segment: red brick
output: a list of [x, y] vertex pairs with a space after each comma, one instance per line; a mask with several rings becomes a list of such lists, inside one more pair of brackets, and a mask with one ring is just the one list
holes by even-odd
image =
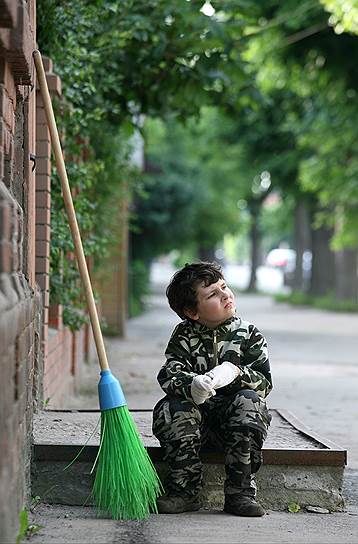
[[1, 150], [4, 146], [5, 138], [5, 125], [4, 121], [1, 116], [0, 119], [0, 148]]
[[4, 115], [5, 104], [6, 98], [5, 93], [5, 89], [3, 84], [0, 84], [0, 117], [3, 117]]
[[36, 143], [36, 154], [37, 158], [42, 158], [42, 157], [46, 158], [50, 158], [51, 152], [51, 146], [49, 141], [45, 140], [38, 140]]
[[51, 185], [51, 177], [48, 175], [41, 175], [37, 174], [36, 177], [36, 190], [45, 190], [50, 191]]
[[41, 272], [49, 274], [49, 259], [44, 257], [36, 257], [36, 261], [35, 266], [36, 273], [41, 273]]
[[48, 308], [49, 306], [49, 302], [50, 294], [48, 290], [44, 290], [42, 294], [43, 306]]
[[57, 75], [53, 74], [47, 74], [46, 77], [48, 85], [49, 90], [51, 94], [55, 94], [60, 97], [62, 93], [61, 82], [60, 78]]
[[52, 59], [46, 56], [43, 56], [42, 58], [44, 69], [46, 73], [48, 72], [52, 72], [53, 70], [53, 64]]
[[11, 237], [11, 211], [10, 206], [6, 203], [4, 201], [3, 205], [0, 205], [0, 231], [2, 240], [10, 241]]
[[2, 11], [0, 15], [0, 26], [3, 28], [15, 28], [17, 21], [17, 3], [10, 0], [2, 0], [1, 5]]
[[50, 141], [50, 135], [46, 119], [45, 119], [44, 123], [40, 123], [36, 117], [37, 122], [36, 127], [36, 140], [39, 141]]
[[9, 64], [10, 62], [15, 83], [20, 86], [33, 84], [34, 82], [33, 78], [34, 74], [32, 57], [32, 53], [35, 45], [34, 42], [34, 29], [31, 28], [28, 10], [28, 3], [17, 2], [17, 9], [18, 21], [16, 27], [12, 30], [10, 35], [11, 39], [11, 48], [8, 54]]
[[36, 191], [36, 208], [50, 208], [51, 202], [51, 195], [49, 191]]
[[49, 288], [49, 275], [42, 273], [37, 273], [35, 276], [36, 282], [38, 285], [41, 291], [48, 290]]
[[49, 309], [49, 325], [54, 328], [57, 329], [61, 329], [62, 327], [62, 309], [61, 305], [51, 305]]
[[46, 111], [42, 108], [36, 108], [36, 124], [39, 125], [47, 125], [47, 120], [45, 112]]
[[0, 117], [2, 117], [9, 128], [11, 132], [14, 132], [15, 121], [15, 117], [14, 113], [15, 107], [13, 102], [8, 93], [6, 88], [2, 85], [0, 85]]
[[[4, 149], [0, 148], [0, 179], [1, 181], [4, 177], [4, 155], [3, 150]], [[0, 129], [0, 141], [1, 139], [1, 127]], [[1, 123], [1, 119], [0, 121]]]
[[49, 312], [48, 308], [44, 308], [46, 309], [43, 309], [42, 314], [42, 320], [45, 326], [46, 325], [47, 327], [48, 323], [48, 318]]
[[13, 150], [13, 135], [9, 130], [8, 126], [6, 125], [2, 119], [0, 119], [0, 146], [3, 147], [5, 156], [6, 155], [8, 155], [7, 159], [14, 161]]
[[5, 61], [3, 57], [0, 57], [0, 84], [3, 84], [7, 91], [10, 97], [14, 104], [14, 107], [16, 107], [16, 89], [13, 76], [9, 62]]
[[46, 240], [42, 240], [40, 241], [36, 241], [36, 252], [35, 250], [36, 257], [45, 257], [49, 258], [50, 254], [50, 244]]
[[0, 241], [0, 273], [10, 273], [12, 272], [13, 264], [12, 245], [10, 242], [6, 241]]
[[44, 240], [49, 241], [50, 241], [51, 237], [51, 230], [49, 225], [37, 225], [36, 228], [36, 241]]
[[50, 176], [51, 174], [51, 163], [49, 159], [41, 158], [37, 158], [36, 163], [36, 174], [41, 175], [46, 175]]
[[36, 225], [40, 224], [43, 225], [43, 224], [50, 225], [50, 209], [48, 208], [37, 208], [36, 211], [36, 215], [35, 222], [36, 220]]

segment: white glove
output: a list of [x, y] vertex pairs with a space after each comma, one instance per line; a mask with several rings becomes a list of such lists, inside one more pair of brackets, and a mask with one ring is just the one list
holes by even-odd
[[195, 376], [192, 382], [191, 387], [191, 394], [193, 399], [196, 404], [200, 404], [204, 403], [207, 399], [216, 394], [215, 390], [213, 388], [212, 383], [212, 379], [208, 375], [204, 374], [205, 375], [199, 375]]
[[237, 378], [240, 374], [240, 369], [232, 363], [228, 362], [224, 362], [205, 374], [213, 380], [211, 386], [216, 389], [223, 387], [229, 384]]

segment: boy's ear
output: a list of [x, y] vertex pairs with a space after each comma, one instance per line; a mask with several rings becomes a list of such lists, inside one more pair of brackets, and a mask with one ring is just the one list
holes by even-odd
[[198, 315], [197, 311], [194, 311], [188, 308], [185, 308], [184, 311], [185, 315], [191, 319], [194, 320], [198, 320], [199, 318], [199, 313]]

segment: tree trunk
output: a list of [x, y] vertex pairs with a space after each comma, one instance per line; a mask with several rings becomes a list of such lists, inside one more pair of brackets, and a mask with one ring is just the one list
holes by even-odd
[[251, 265], [250, 280], [246, 291], [255, 291], [257, 288], [257, 268], [260, 263], [260, 239], [259, 220], [260, 206], [250, 206], [251, 220], [250, 234], [251, 250]]
[[329, 245], [334, 232], [334, 229], [323, 226], [316, 229], [312, 229], [312, 266], [309, 293], [314, 296], [323, 296], [335, 290], [335, 255]]
[[294, 213], [294, 248], [296, 252], [296, 258], [295, 269], [292, 284], [292, 289], [295, 291], [303, 291], [307, 290], [307, 276], [303, 270], [303, 252], [311, 249], [309, 217], [307, 206], [303, 200], [300, 200], [296, 205]]
[[198, 249], [198, 257], [201, 261], [210, 262], [214, 261], [215, 259], [215, 249], [213, 248], [209, 248], [200, 246]]
[[358, 248], [353, 249], [344, 249], [336, 253], [336, 299], [339, 301], [346, 301], [348, 300], [357, 301], [358, 295]]

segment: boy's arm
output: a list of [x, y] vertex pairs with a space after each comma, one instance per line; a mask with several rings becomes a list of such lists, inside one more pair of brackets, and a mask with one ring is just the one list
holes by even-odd
[[239, 366], [240, 370], [240, 374], [238, 378], [241, 382], [242, 386], [247, 387], [257, 392], [258, 395], [264, 398], [269, 394], [272, 389], [272, 381], [269, 362], [267, 344], [266, 340], [259, 330], [254, 325], [250, 325], [249, 330], [250, 334], [246, 344], [244, 344], [244, 350], [242, 359]]
[[224, 355], [224, 359], [234, 364], [239, 368], [240, 372], [239, 376], [232, 381], [228, 387], [240, 386], [242, 388], [248, 388], [254, 390], [260, 397], [264, 398], [268, 395], [272, 388], [272, 381], [266, 341], [264, 337], [253, 324], [249, 324], [248, 329], [248, 337], [241, 343], [241, 353], [238, 358], [238, 353], [230, 350]]
[[191, 390], [191, 386], [193, 379], [197, 374], [192, 371], [190, 359], [190, 350], [187, 336], [185, 333], [185, 326], [181, 322], [175, 329], [169, 341], [167, 348], [165, 352], [166, 360], [159, 372], [157, 378], [159, 384], [165, 393], [170, 396], [177, 396], [192, 399]]

